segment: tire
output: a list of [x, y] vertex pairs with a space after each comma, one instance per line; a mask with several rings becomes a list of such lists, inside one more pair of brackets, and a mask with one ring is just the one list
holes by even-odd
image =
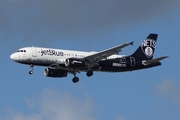
[[72, 80], [73, 83], [77, 83], [79, 80], [79, 78], [78, 77], [74, 77]]

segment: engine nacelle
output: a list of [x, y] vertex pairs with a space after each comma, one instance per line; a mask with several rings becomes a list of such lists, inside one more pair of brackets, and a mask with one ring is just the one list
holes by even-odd
[[67, 77], [67, 72], [68, 71], [59, 69], [49, 68], [45, 68], [44, 75], [48, 77], [59, 77], [59, 78], [63, 77]]
[[86, 65], [85, 61], [84, 60], [80, 60], [75, 58], [67, 58], [65, 61], [65, 66], [68, 67], [73, 67], [71, 68], [78, 67], [85, 67]]

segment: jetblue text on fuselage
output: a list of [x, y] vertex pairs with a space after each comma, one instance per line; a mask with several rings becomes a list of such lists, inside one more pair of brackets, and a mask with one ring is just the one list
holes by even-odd
[[50, 49], [44, 50], [41, 49], [41, 56], [45, 55], [49, 55], [54, 56], [52, 55], [57, 56], [63, 56], [64, 55], [63, 52], [58, 51]]

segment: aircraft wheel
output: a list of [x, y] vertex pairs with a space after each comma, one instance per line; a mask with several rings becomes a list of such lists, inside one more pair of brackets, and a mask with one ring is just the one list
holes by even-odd
[[77, 77], [75, 77], [72, 79], [73, 83], [77, 83], [79, 80], [79, 78]]
[[33, 70], [34, 66], [33, 64], [30, 64], [30, 69], [29, 74], [32, 75], [33, 74]]
[[93, 75], [93, 71], [89, 71], [85, 74], [89, 77]]
[[33, 73], [33, 71], [29, 71], [29, 74], [32, 75]]

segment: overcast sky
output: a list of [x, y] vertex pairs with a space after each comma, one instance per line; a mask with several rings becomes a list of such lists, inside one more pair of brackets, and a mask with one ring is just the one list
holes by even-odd
[[[179, 45], [180, 17], [179, 10], [180, 1], [176, 0], [127, 0], [93, 0], [89, 1], [77, 0], [55, 0], [51, 1], [47, 0], [0, 0], [0, 60], [2, 65], [0, 75], [0, 120], [57, 120], [61, 119], [66, 120], [72, 120], [76, 119], [81, 120], [130, 120], [134, 119], [143, 120], [167, 120], [171, 119], [176, 120], [180, 120], [180, 88], [179, 63], [180, 59], [179, 54]], [[120, 54], [127, 55], [132, 54], [138, 47], [143, 40], [147, 37], [149, 33], [159, 33], [154, 58], [166, 55], [170, 57], [162, 61], [162, 66], [149, 69], [130, 72], [118, 73], [105, 73], [95, 72], [93, 76], [88, 79], [83, 72], [77, 75], [81, 80], [76, 84], [72, 83], [73, 75], [68, 75], [68, 77], [59, 79], [48, 78], [43, 75], [44, 67], [35, 67], [33, 76], [28, 75], [30, 67], [16, 63], [10, 60], [9, 56], [19, 48], [33, 45], [38, 46], [69, 49], [92, 51], [99, 51], [127, 42], [134, 41], [134, 46], [129, 46], [123, 50]]]

